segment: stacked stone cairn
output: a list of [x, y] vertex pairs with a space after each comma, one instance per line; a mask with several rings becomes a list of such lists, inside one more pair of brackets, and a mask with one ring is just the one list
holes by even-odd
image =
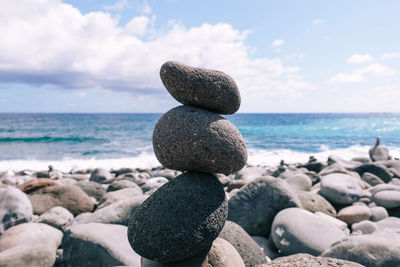
[[[203, 266], [203, 262], [210, 262], [210, 254], [216, 243], [225, 241], [217, 238], [227, 219], [228, 207], [224, 190], [215, 173], [230, 174], [242, 169], [247, 160], [247, 152], [244, 140], [240, 132], [234, 125], [218, 114], [234, 114], [239, 108], [241, 99], [237, 85], [231, 77], [220, 71], [190, 67], [177, 62], [169, 61], [162, 65], [160, 72], [161, 79], [168, 92], [183, 105], [174, 108], [165, 113], [156, 124], [153, 134], [153, 146], [156, 157], [164, 167], [185, 172], [164, 185], [151, 195], [131, 216], [128, 227], [128, 239], [133, 250], [142, 256], [142, 266], [162, 266], [166, 264], [176, 266]], [[235, 256], [228, 256], [224, 264], [211, 266], [245, 266], [235, 261]]]

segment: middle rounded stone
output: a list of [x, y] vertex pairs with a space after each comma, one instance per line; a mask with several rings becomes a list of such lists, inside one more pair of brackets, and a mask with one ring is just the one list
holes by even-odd
[[180, 106], [170, 110], [162, 116], [156, 125], [153, 134], [153, 146], [155, 154], [160, 163], [166, 167], [172, 169], [187, 171], [195, 171], [217, 173], [232, 173], [241, 169], [245, 164], [247, 160], [247, 152], [244, 140], [238, 129], [230, 122], [218, 114], [202, 109], [190, 106]]

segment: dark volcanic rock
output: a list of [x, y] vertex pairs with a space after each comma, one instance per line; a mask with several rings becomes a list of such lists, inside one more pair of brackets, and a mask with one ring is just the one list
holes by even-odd
[[33, 194], [29, 196], [30, 200], [31, 200], [34, 213], [39, 215], [56, 206], [61, 206], [69, 210], [72, 214], [76, 215], [85, 212], [91, 212], [95, 206], [92, 201], [79, 187], [73, 186], [61, 185], [59, 186], [50, 186], [39, 189], [33, 192]]
[[267, 262], [264, 253], [254, 239], [241, 227], [237, 224], [227, 220], [219, 236], [218, 237], [226, 240], [233, 245], [238, 252], [242, 258], [246, 266], [254, 266], [258, 264], [262, 264]]
[[205, 173], [196, 173], [188, 172], [179, 176], [162, 186], [155, 192], [135, 211], [130, 220], [128, 226], [128, 239], [133, 249], [142, 256], [148, 259], [164, 262], [176, 261], [193, 256], [210, 246], [213, 241], [218, 235], [224, 225], [227, 215], [227, 203], [225, 200], [225, 193], [221, 184], [215, 176]]
[[232, 173], [241, 169], [245, 164], [247, 160], [247, 152], [244, 140], [238, 129], [231, 123], [219, 115], [202, 109], [189, 106], [180, 106], [172, 109], [162, 116], [156, 125], [153, 134], [153, 146], [156, 157], [164, 166], [171, 169], [193, 171], [217, 173]]
[[168, 92], [178, 101], [183, 104], [197, 106], [221, 114], [233, 114], [239, 109], [241, 100], [239, 91], [236, 84], [232, 78], [226, 74], [220, 71], [191, 67], [177, 62], [169, 61], [162, 65], [160, 72], [161, 79]]
[[300, 207], [301, 205], [296, 193], [292, 187], [285, 181], [281, 179], [270, 177], [260, 177], [249, 183], [243, 187], [230, 199], [228, 204], [229, 210], [228, 219], [238, 224], [246, 230], [251, 235], [267, 236], [269, 235], [272, 222], [276, 214], [283, 209], [291, 207]]

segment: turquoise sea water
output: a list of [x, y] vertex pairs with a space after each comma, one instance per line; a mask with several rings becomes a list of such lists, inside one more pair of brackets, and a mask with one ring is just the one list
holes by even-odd
[[[109, 162], [111, 166], [127, 164], [157, 164], [152, 151], [151, 136], [155, 124], [162, 114], [0, 114], [0, 169], [5, 169], [9, 166], [13, 167], [31, 163], [44, 164], [55, 162], [71, 162], [65, 168], [90, 162], [94, 164], [105, 164]], [[384, 145], [388, 146], [395, 156], [400, 155], [400, 114], [236, 114], [225, 117], [238, 127], [246, 141], [249, 152], [249, 163], [272, 164], [281, 159], [289, 161], [299, 161], [306, 160], [309, 155], [326, 156], [331, 153], [339, 153], [343, 158], [355, 156], [367, 155], [368, 147], [374, 144], [376, 136], [380, 136]]]

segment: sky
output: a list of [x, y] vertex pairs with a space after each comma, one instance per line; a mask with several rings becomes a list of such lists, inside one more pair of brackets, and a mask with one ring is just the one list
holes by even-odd
[[263, 1], [211, 0], [196, 1], [172, 0], [157, 1], [151, 0], [0, 0], [0, 112], [63, 112], [163, 113], [179, 104], [168, 94], [159, 77], [160, 66], [170, 59], [192, 66], [215, 69], [225, 72], [234, 78], [240, 90], [242, 102], [239, 112], [245, 113], [316, 112], [400, 112], [400, 0], [336, 0], [267, 0]]

